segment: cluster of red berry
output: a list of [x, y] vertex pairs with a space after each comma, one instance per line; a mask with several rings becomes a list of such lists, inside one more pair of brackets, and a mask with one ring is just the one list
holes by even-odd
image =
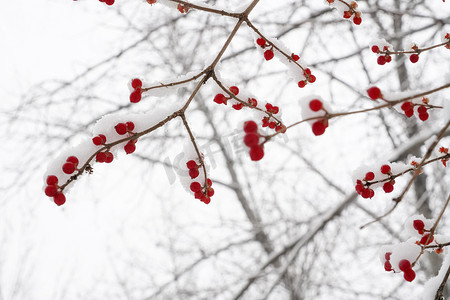
[[190, 7], [186, 5], [178, 4], [177, 8], [180, 13], [187, 13], [189, 11]]
[[45, 194], [49, 197], [53, 197], [54, 203], [58, 205], [59, 206], [64, 204], [66, 200], [65, 196], [60, 189], [58, 185], [58, 178], [54, 175], [49, 175], [46, 180], [47, 185], [45, 189]]
[[245, 133], [244, 140], [245, 145], [249, 147], [250, 148], [249, 153], [250, 157], [252, 161], [257, 161], [261, 160], [264, 156], [264, 151], [263, 144], [259, 144], [260, 136], [258, 133], [258, 128], [257, 124], [253, 121], [246, 121], [244, 124], [243, 128]]
[[[318, 136], [323, 134], [328, 126], [328, 119], [326, 118], [321, 118], [312, 123], [312, 131], [314, 135]], [[322, 110], [327, 114], [327, 111], [324, 109], [322, 101], [318, 99], [314, 99], [309, 102], [309, 108], [314, 112], [318, 112]]]
[[429, 117], [428, 110], [426, 106], [424, 105], [418, 105], [413, 103], [409, 101], [405, 101], [401, 106], [402, 111], [403, 110], [405, 115], [409, 118], [410, 117], [414, 114], [414, 106], [418, 106], [417, 110], [419, 119], [422, 121], [426, 121]]
[[425, 224], [422, 220], [418, 220], [418, 219], [413, 221], [413, 226], [416, 231], [422, 236], [420, 240], [421, 241], [417, 241], [416, 244], [421, 245], [428, 245], [433, 242], [434, 238], [434, 236], [429, 233], [431, 231], [426, 229], [425, 228]]
[[[227, 101], [233, 97], [228, 97], [223, 94], [219, 93], [214, 98], [214, 102], [216, 102], [218, 104], [223, 104], [227, 105]], [[231, 93], [233, 93], [236, 97], [239, 93], [239, 88], [236, 86], [231, 86], [229, 89]], [[241, 110], [244, 105], [245, 104], [238, 102], [240, 103], [233, 104], [232, 107], [237, 110]], [[253, 105], [256, 106], [256, 105], [257, 104]], [[255, 101], [256, 103], [256, 98]]]
[[[405, 259], [403, 259], [399, 261], [399, 268], [403, 273], [404, 271], [404, 279], [409, 282], [413, 281], [414, 280], [416, 275], [415, 274], [414, 270], [412, 268], [410, 261]], [[384, 267], [386, 271], [391, 272], [389, 271], [394, 271], [390, 262], [390, 257], [392, 253], [391, 252], [387, 252], [386, 254], [385, 252], [385, 258]]]
[[[355, 187], [356, 192], [364, 198], [371, 198], [375, 195], [374, 190], [368, 187], [375, 182], [370, 182], [376, 178], [374, 172], [369, 171], [362, 180], [357, 179]], [[394, 189], [395, 180], [391, 179], [392, 174], [391, 171], [391, 167], [388, 165], [382, 165], [379, 171], [383, 174], [388, 175], [389, 181], [385, 182], [382, 187], [385, 193], [391, 193]]]
[[307, 69], [304, 69], [303, 74], [306, 79], [307, 80], [302, 80], [298, 82], [298, 86], [301, 88], [305, 87], [308, 82], [310, 83], [314, 83], [316, 81], [316, 77], [315, 76], [311, 74], [311, 70], [309, 68], [305, 68]]
[[382, 47], [383, 51], [380, 50], [379, 46], [375, 45], [370, 49], [375, 53], [380, 54], [377, 59], [377, 63], [380, 65], [383, 65], [392, 61], [392, 57], [390, 55], [389, 46], [384, 46]]
[[[190, 190], [195, 193], [194, 194], [195, 198], [198, 199], [206, 204], [209, 204], [211, 200], [210, 198], [214, 195], [214, 189], [210, 186], [212, 186], [212, 182], [208, 177], [206, 180], [206, 184], [207, 185], [203, 186], [199, 183], [200, 182], [194, 181], [190, 184]], [[193, 179], [199, 176], [199, 168], [202, 166], [199, 164], [194, 160], [190, 160], [186, 163], [188, 170], [189, 168], [189, 176]]]
[[267, 41], [263, 38], [258, 38], [256, 41], [257, 45], [264, 49], [268, 47], [270, 47], [270, 49], [267, 49], [264, 53], [264, 57], [266, 61], [273, 59], [274, 55], [273, 48], [274, 47], [267, 43]]
[[137, 103], [141, 100], [142, 96], [142, 82], [140, 79], [136, 78], [131, 80], [131, 87], [134, 89], [132, 93], [130, 95], [130, 101], [133, 103]]
[[362, 21], [361, 16], [361, 12], [357, 11], [356, 10], [358, 6], [356, 2], [354, 0], [353, 2], [349, 4], [351, 8], [349, 10], [345, 11], [344, 12], [343, 17], [346, 19], [348, 19], [352, 17], [353, 15], [353, 23], [356, 25], [360, 25]]
[[272, 129], [275, 129], [276, 132], [280, 132], [284, 133], [286, 131], [286, 127], [280, 122], [276, 120], [273, 116], [274, 115], [278, 114], [279, 110], [279, 106], [273, 106], [272, 104], [268, 103], [265, 106], [267, 112], [269, 116], [264, 116], [262, 120], [262, 127], [268, 127]]
[[[123, 135], [128, 133], [130, 135], [134, 134], [133, 131], [135, 127], [134, 123], [130, 121], [131, 122], [122, 123], [118, 123], [115, 127], [116, 132], [120, 135]], [[137, 141], [137, 139], [131, 139], [124, 147], [124, 149], [127, 154], [131, 154], [132, 153], [136, 150], [136, 146], [135, 145]]]

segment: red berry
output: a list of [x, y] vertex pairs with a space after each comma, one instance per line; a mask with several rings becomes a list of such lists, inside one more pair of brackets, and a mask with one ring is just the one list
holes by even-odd
[[266, 43], [265, 39], [261, 38], [258, 38], [256, 41], [259, 46], [263, 47]]
[[193, 160], [191, 160], [187, 162], [187, 166], [189, 170], [192, 169], [196, 169], [198, 167], [196, 162]]
[[249, 98], [248, 101], [249, 105], [255, 107], [257, 106], [257, 100], [254, 98]]
[[384, 182], [383, 189], [386, 193], [391, 193], [394, 189], [394, 187], [392, 183], [390, 182], [386, 182], [385, 184]]
[[206, 203], [204, 204], [209, 204], [211, 200], [209, 197], [204, 197], [206, 198], [202, 199], [202, 202]]
[[212, 182], [211, 179], [208, 178], [207, 180], [207, 184], [209, 187], [212, 186]]
[[55, 175], [51, 175], [47, 177], [46, 183], [49, 185], [56, 185], [58, 183], [58, 179]]
[[279, 107], [277, 106], [273, 106], [272, 111], [270, 111], [274, 114], [277, 114], [279, 111]]
[[401, 106], [401, 109], [404, 111], [412, 110], [413, 108], [413, 103], [409, 101], [404, 102]]
[[124, 147], [125, 152], [128, 154], [129, 154], [133, 153], [136, 149], [135, 143], [130, 141], [130, 142], [127, 143]]
[[253, 121], [246, 121], [243, 126], [244, 132], [248, 133], [253, 132], [257, 132], [258, 126], [257, 128], [257, 124]]
[[403, 259], [404, 260], [400, 260], [399, 265], [399, 269], [404, 272], [406, 272], [406, 271], [411, 269], [411, 264], [409, 260]]
[[387, 55], [385, 59], [386, 60], [386, 64], [387, 63], [391, 62], [392, 58], [390, 55]]
[[106, 158], [105, 162], [107, 163], [111, 163], [113, 161], [114, 157], [112, 153], [108, 151], [106, 153], [105, 151]]
[[353, 23], [356, 25], [360, 25], [362, 21], [361, 17], [357, 16], [356, 15], [353, 19]]
[[409, 58], [412, 63], [417, 63], [419, 59], [419, 55], [417, 54], [412, 54]]
[[300, 58], [298, 55], [294, 54], [291, 55], [291, 56], [294, 61], [298, 61]]
[[385, 270], [388, 271], [392, 271], [392, 267], [389, 261], [385, 261], [384, 266]]
[[200, 192], [202, 188], [200, 183], [198, 182], [192, 182], [190, 185], [190, 190], [195, 193], [198, 192]]
[[419, 114], [423, 114], [427, 113], [427, 108], [425, 106], [421, 105], [420, 105], [417, 110]]
[[141, 93], [141, 91], [140, 90], [137, 90], [133, 91], [130, 95], [130, 102], [134, 103], [138, 103], [141, 99], [142, 98]]
[[272, 50], [266, 50], [264, 53], [264, 57], [266, 60], [267, 61], [271, 60], [274, 56], [274, 54]]
[[404, 272], [404, 279], [409, 282], [413, 281], [414, 280], [416, 275], [415, 274], [414, 270], [410, 269]]
[[196, 191], [194, 195], [195, 199], [201, 199], [203, 195], [204, 194], [200, 191], [197, 192]]
[[299, 81], [298, 84], [299, 87], [302, 88], [306, 86], [306, 81]]
[[429, 114], [427, 113], [423, 113], [425, 114], [419, 114], [419, 118], [421, 121], [425, 121], [429, 118]]
[[379, 56], [377, 59], [377, 63], [380, 65], [384, 65], [386, 62], [386, 58], [383, 56]]
[[116, 132], [120, 135], [122, 135], [126, 134], [127, 130], [127, 125], [124, 123], [118, 123], [115, 127]]
[[391, 169], [392, 168], [388, 165], [382, 165], [380, 169], [380, 170], [382, 174], [386, 174], [390, 173]]
[[132, 88], [137, 89], [142, 87], [142, 81], [140, 79], [136, 78], [132, 80], [131, 84]]
[[239, 88], [235, 86], [230, 87], [229, 89], [234, 95], [238, 95], [239, 91]]
[[434, 240], [434, 236], [431, 235], [431, 237], [429, 233], [425, 234], [422, 238], [421, 237], [420, 244], [426, 245], [429, 245]]
[[321, 108], [322, 110], [322, 106], [323, 106], [321, 101], [317, 99], [314, 99], [310, 101], [309, 106], [311, 110], [316, 112], [320, 110]]
[[227, 100], [225, 96], [222, 94], [217, 94], [214, 98], [214, 102], [218, 103], [219, 104], [225, 103], [226, 105], [226, 100]]
[[59, 206], [63, 205], [64, 204], [66, 200], [65, 195], [61, 192], [57, 192], [53, 198], [54, 199], [54, 203]]
[[104, 0], [105, 4], [109, 5], [110, 6], [114, 4], [115, 0]]
[[374, 45], [373, 47], [372, 45], [371, 51], [375, 53], [378, 53], [380, 51], [378, 46]]
[[268, 128], [274, 129], [276, 126], [276, 122], [272, 121], [273, 122], [269, 122], [268, 126], [270, 127]]
[[45, 188], [45, 193], [48, 197], [52, 197], [55, 196], [58, 190], [58, 188], [54, 185], [50, 185]]
[[102, 141], [101, 137], [97, 136], [92, 139], [92, 140], [95, 146], [96, 145], [101, 145], [103, 141]]
[[313, 83], [316, 81], [316, 77], [313, 75], [309, 75], [308, 80], [308, 82]]
[[369, 198], [370, 198], [371, 194], [371, 189], [367, 188], [363, 188], [362, 193], [361, 191], [361, 196], [366, 199]]
[[78, 158], [74, 156], [69, 156], [71, 157], [68, 157], [66, 161], [69, 162], [73, 163], [76, 167], [77, 166], [79, 162]]
[[312, 128], [313, 134], [317, 136], [321, 135], [325, 132], [326, 126], [323, 120], [318, 120], [312, 124]]
[[256, 145], [258, 146], [255, 146], [251, 147], [249, 152], [251, 160], [254, 161], [258, 161], [262, 159], [264, 155], [264, 151], [262, 146]]
[[210, 197], [212, 197], [213, 196], [215, 192], [213, 188], [209, 188], [207, 192], [207, 196]]
[[96, 157], [96, 161], [101, 163], [106, 161], [106, 156], [105, 152], [101, 152], [97, 153]]
[[367, 172], [364, 179], [367, 181], [370, 181], [374, 179], [374, 177], [375, 177], [373, 172]]
[[353, 14], [353, 12], [351, 11], [344, 11], [343, 17], [347, 19], [351, 17]]
[[135, 127], [134, 123], [130, 121], [131, 122], [126, 122], [126, 127], [127, 131], [131, 132], [132, 131], [133, 131]]
[[386, 260], [390, 260], [390, 257], [392, 253], [391, 252], [387, 252], [386, 254], [385, 252], [385, 258]]
[[233, 103], [232, 108], [236, 110], [241, 110], [243, 108], [244, 104], [240, 103], [236, 103], [238, 104], [234, 104]]
[[372, 100], [376, 100], [382, 97], [382, 95], [381, 90], [377, 87], [372, 87], [366, 90], [368, 95]]
[[364, 188], [362, 184], [356, 184], [355, 189], [357, 193], [361, 195]]
[[66, 162], [62, 167], [63, 172], [67, 174], [71, 174], [75, 171], [76, 167], [75, 164], [74, 164], [70, 162]]
[[195, 168], [196, 169], [191, 169], [189, 170], [189, 174], [192, 179], [197, 177], [199, 174], [199, 170]]
[[414, 111], [415, 110], [412, 109], [404, 111], [406, 117], [407, 116], [409, 119], [414, 113]]
[[413, 222], [413, 226], [417, 231], [421, 231], [423, 232], [425, 226], [423, 221], [421, 220], [414, 220]]
[[307, 76], [305, 75], [311, 75], [311, 70], [309, 68], [305, 68], [307, 69], [304, 69], [304, 74], [306, 78]]
[[256, 133], [252, 132], [249, 132], [248, 134], [247, 132], [244, 138], [244, 143], [249, 147], [257, 146], [259, 143], [259, 137]]
[[106, 139], [105, 135], [101, 134], [99, 135], [98, 135], [101, 139], [102, 140], [102, 144], [105, 143], [106, 143]]

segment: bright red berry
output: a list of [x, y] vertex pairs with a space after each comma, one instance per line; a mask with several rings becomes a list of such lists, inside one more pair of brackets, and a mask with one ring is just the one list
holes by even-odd
[[266, 61], [267, 61], [271, 60], [274, 56], [274, 54], [272, 50], [270, 49], [271, 50], [266, 50], [264, 53], [264, 57]]
[[326, 126], [323, 120], [318, 120], [312, 124], [312, 128], [313, 134], [317, 136], [321, 135], [325, 132]]
[[68, 157], [66, 161], [69, 162], [73, 163], [76, 167], [77, 166], [79, 162], [78, 158], [74, 156], [69, 156], [71, 157]]
[[384, 65], [386, 62], [386, 58], [383, 56], [379, 56], [377, 59], [377, 63], [380, 65]]
[[388, 165], [382, 165], [380, 169], [380, 170], [382, 174], [386, 174], [390, 173], [391, 169], [392, 168]]
[[92, 139], [92, 140], [95, 146], [96, 145], [101, 145], [103, 141], [102, 141], [101, 137], [97, 136]]
[[399, 269], [404, 272], [411, 269], [411, 264], [409, 260], [403, 259], [404, 260], [400, 260], [399, 265]]
[[419, 59], [419, 55], [417, 54], [412, 54], [409, 58], [412, 63], [417, 63]]
[[415, 110], [412, 109], [404, 111], [406, 117], [407, 116], [409, 119], [412, 115], [413, 117], [414, 112], [414, 111]]
[[414, 106], [412, 102], [408, 101], [404, 102], [401, 106], [401, 108], [403, 111], [407, 111], [413, 109], [413, 105]]
[[137, 89], [142, 87], [142, 81], [140, 79], [136, 78], [132, 80], [131, 84], [132, 88]]
[[382, 94], [380, 89], [377, 87], [372, 87], [368, 89], [367, 88], [367, 93], [369, 97], [373, 100], [378, 100], [376, 99], [382, 98]]
[[135, 143], [131, 141], [129, 141], [124, 147], [125, 152], [128, 154], [129, 154], [133, 153], [136, 149]]
[[390, 260], [390, 257], [392, 253], [390, 252], [386, 252], [385, 254], [385, 258], [386, 260]]
[[363, 188], [362, 193], [361, 191], [361, 196], [366, 199], [371, 197], [371, 189], [367, 188]]
[[55, 196], [58, 190], [58, 188], [54, 185], [50, 185], [45, 188], [45, 193], [48, 197], [52, 197]]
[[133, 91], [130, 95], [130, 102], [134, 103], [138, 103], [141, 99], [142, 97], [141, 92], [140, 90], [137, 90]]
[[410, 269], [408, 269], [408, 270], [404, 272], [404, 279], [409, 282], [412, 282], [415, 278], [416, 275], [415, 274], [414, 270]]
[[383, 189], [386, 193], [391, 193], [394, 189], [394, 185], [390, 182], [386, 182], [385, 184], [384, 182]]
[[291, 56], [294, 61], [298, 61], [300, 58], [298, 55], [294, 54], [291, 55]]
[[222, 94], [217, 94], [214, 98], [214, 102], [218, 103], [219, 104], [225, 103], [226, 105], [226, 100], [227, 100], [225, 96]]
[[58, 179], [55, 175], [51, 175], [47, 177], [46, 183], [49, 185], [56, 185], [58, 183]]
[[353, 12], [351, 11], [344, 11], [343, 17], [347, 19], [351, 17], [353, 14]]
[[118, 123], [115, 127], [116, 132], [120, 135], [122, 135], [126, 134], [127, 130], [127, 125], [124, 123]]
[[259, 143], [259, 137], [256, 133], [252, 132], [249, 132], [248, 134], [247, 132], [244, 138], [244, 143], [249, 147], [257, 146]]
[[375, 53], [378, 53], [380, 50], [378, 46], [374, 45], [373, 47], [372, 45], [371, 51]]
[[111, 163], [113, 161], [114, 157], [112, 153], [108, 151], [105, 152], [106, 158], [105, 162], [107, 163]]
[[427, 113], [423, 113], [425, 114], [419, 114], [419, 118], [421, 121], [425, 121], [429, 118], [429, 114]]
[[262, 146], [259, 145], [251, 147], [249, 152], [251, 160], [254, 161], [258, 161], [262, 159], [264, 155], [264, 151]]
[[265, 46], [266, 42], [265, 39], [261, 38], [258, 38], [256, 41], [258, 45], [262, 47]]
[[391, 62], [392, 58], [390, 55], [387, 55], [385, 59], [386, 63], [387, 63]]
[[196, 169], [198, 167], [196, 162], [193, 160], [191, 160], [187, 162], [187, 166], [189, 170], [194, 169]]
[[197, 177], [199, 174], [199, 170], [195, 168], [196, 169], [191, 169], [189, 170], [189, 174], [192, 179]]
[[244, 104], [242, 103], [235, 103], [237, 104], [234, 104], [233, 103], [232, 108], [236, 110], [241, 110], [243, 108]]
[[253, 132], [257, 132], [258, 126], [257, 128], [257, 124], [253, 121], [246, 121], [243, 126], [244, 132], [248, 133]]
[[429, 234], [426, 234], [421, 238], [420, 243], [420, 244], [425, 245], [429, 245], [432, 241], [433, 243], [434, 237], [434, 236]]
[[76, 167], [74, 163], [70, 162], [66, 162], [62, 167], [63, 172], [67, 174], [71, 174], [75, 171]]
[[215, 192], [213, 188], [209, 188], [207, 192], [207, 196], [210, 197], [212, 197], [213, 196]]
[[114, 4], [115, 0], [104, 0], [105, 4], [109, 5], [110, 6]]
[[239, 91], [239, 88], [237, 86], [233, 86], [228, 89], [235, 95], [238, 95]]
[[355, 16], [353, 19], [353, 23], [356, 25], [360, 25], [362, 21], [362, 18], [358, 16]]
[[316, 81], [316, 77], [313, 75], [309, 75], [308, 78], [308, 82], [313, 83]]
[[131, 122], [126, 122], [126, 127], [127, 131], [131, 132], [132, 131], [133, 131], [135, 127], [134, 123], [130, 121]]
[[190, 185], [190, 190], [195, 193], [198, 192], [200, 192], [202, 188], [200, 183], [198, 182], [192, 182]]
[[298, 84], [299, 87], [302, 88], [306, 86], [306, 81], [299, 81]]
[[389, 272], [390, 271], [392, 271], [392, 267], [390, 262], [389, 261], [385, 261], [384, 266], [385, 270]]
[[254, 98], [249, 98], [248, 101], [249, 105], [255, 107], [257, 106], [257, 100]]
[[53, 200], [54, 198], [54, 203], [59, 206], [63, 205], [64, 204], [66, 200], [65, 196], [62, 192], [58, 192], [54, 195]]
[[375, 177], [374, 173], [372, 172], [367, 172], [364, 179], [367, 181], [370, 181], [374, 179]]
[[309, 106], [311, 110], [316, 112], [320, 110], [320, 108], [321, 110], [323, 105], [321, 101], [317, 99], [314, 99], [310, 101]]
[[209, 187], [212, 186], [212, 182], [211, 179], [208, 178], [207, 180], [207, 184]]

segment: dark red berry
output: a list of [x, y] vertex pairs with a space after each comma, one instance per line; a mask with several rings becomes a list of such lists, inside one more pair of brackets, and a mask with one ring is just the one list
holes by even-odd
[[266, 60], [267, 61], [271, 60], [274, 56], [274, 54], [272, 50], [266, 50], [264, 53], [264, 57]]
[[108, 151], [106, 153], [105, 151], [106, 158], [105, 162], [107, 163], [111, 163], [113, 161], [114, 157], [112, 153]]
[[58, 179], [55, 175], [51, 175], [47, 177], [46, 182], [49, 185], [56, 185], [58, 183]]
[[360, 25], [362, 21], [362, 18], [358, 16], [355, 16], [353, 19], [353, 23], [356, 25]]
[[131, 132], [132, 131], [133, 131], [135, 127], [134, 123], [130, 121], [131, 122], [126, 122], [126, 127], [127, 131]]
[[130, 141], [130, 142], [127, 143], [124, 147], [125, 152], [128, 154], [129, 154], [133, 153], [136, 149], [135, 143]]
[[189, 174], [192, 179], [197, 177], [199, 174], [199, 170], [195, 168], [196, 169], [191, 169], [189, 170]]
[[394, 185], [390, 182], [386, 182], [385, 184], [384, 182], [383, 189], [386, 193], [391, 193], [394, 189]]
[[259, 137], [256, 133], [252, 132], [249, 132], [248, 134], [247, 132], [244, 138], [244, 143], [249, 147], [257, 146], [259, 143]]
[[425, 121], [429, 118], [429, 114], [427, 113], [423, 113], [425, 114], [419, 114], [419, 118], [421, 121]]
[[306, 81], [299, 81], [298, 84], [299, 87], [302, 88], [306, 86]]
[[258, 161], [262, 159], [264, 155], [264, 151], [262, 146], [256, 145], [258, 146], [255, 146], [251, 147], [249, 152], [251, 160], [254, 161]]
[[120, 135], [122, 135], [126, 134], [127, 130], [127, 125], [124, 123], [118, 123], [115, 127], [116, 132]]
[[62, 167], [63, 172], [67, 174], [71, 174], [75, 171], [76, 167], [75, 164], [74, 164], [70, 162], [66, 162]]
[[390, 260], [390, 257], [392, 253], [391, 252], [387, 252], [386, 254], [385, 252], [385, 258], [386, 260]]
[[312, 124], [312, 128], [313, 134], [317, 136], [321, 135], [325, 132], [326, 126], [323, 120], [318, 120]]
[[391, 167], [388, 165], [382, 165], [380, 169], [381, 173], [384, 174], [389, 174], [391, 170]]
[[244, 124], [243, 128], [245, 133], [253, 132], [257, 132], [258, 126], [257, 128], [257, 124], [253, 121], [246, 121]]
[[106, 139], [105, 135], [101, 134], [97, 135], [102, 139], [102, 144], [105, 143], [106, 143]]
[[291, 56], [294, 61], [298, 61], [300, 58], [298, 55], [294, 54], [291, 55]]
[[131, 84], [132, 88], [137, 89], [142, 87], [142, 81], [140, 79], [136, 78], [132, 80]]
[[372, 87], [368, 89], [367, 88], [367, 93], [369, 97], [373, 100], [378, 100], [376, 99], [382, 98], [382, 94], [380, 89], [377, 87]]
[[96, 145], [101, 145], [103, 141], [102, 141], [101, 137], [97, 136], [92, 139], [92, 140], [95, 146]]
[[413, 103], [409, 101], [404, 102], [401, 106], [401, 109], [404, 111], [412, 110], [413, 108]]
[[392, 267], [389, 261], [385, 261], [384, 266], [385, 270], [388, 271], [392, 271]]
[[198, 182], [192, 182], [190, 185], [190, 190], [195, 193], [196, 192], [202, 191], [201, 190], [202, 188], [200, 183]]
[[48, 197], [52, 197], [55, 196], [58, 190], [58, 188], [54, 185], [50, 185], [45, 188], [45, 193]]
[[369, 181], [373, 180], [375, 176], [373, 172], [367, 172], [364, 179], [367, 181]]
[[424, 222], [421, 220], [414, 220], [413, 223], [413, 227], [418, 231], [423, 231], [425, 226]]
[[266, 43], [265, 39], [261, 38], [258, 38], [256, 41], [258, 45], [262, 47], [262, 45], [263, 47]]
[[53, 198], [54, 199], [54, 203], [59, 206], [63, 205], [64, 204], [66, 200], [65, 195], [61, 192], [57, 192]]
[[110, 6], [114, 4], [115, 0], [105, 0], [104, 2], [108, 5]]
[[230, 87], [229, 89], [234, 95], [238, 95], [239, 91], [239, 88], [235, 86]]
[[68, 157], [66, 161], [69, 162], [73, 163], [76, 167], [77, 166], [79, 162], [78, 158], [74, 156], [69, 156], [71, 157]]
[[101, 152], [97, 153], [96, 157], [96, 161], [101, 163], [106, 161], [106, 156], [105, 152]]
[[419, 59], [419, 55], [417, 54], [412, 54], [409, 58], [412, 63], [417, 63]]
[[372, 45], [371, 51], [375, 53], [378, 53], [380, 51], [378, 46], [374, 45], [373, 47]]
[[187, 165], [188, 169], [196, 169], [198, 167], [196, 162], [193, 160], [191, 160], [187, 162]]
[[232, 108], [236, 110], [241, 110], [243, 108], [244, 104], [242, 103], [235, 103], [237, 104], [234, 104], [233, 103]]
[[386, 62], [386, 58], [383, 56], [379, 56], [377, 59], [377, 63], [380, 65], [384, 65]]
[[138, 103], [141, 99], [142, 97], [141, 92], [140, 90], [137, 90], [133, 91], [130, 95], [130, 102], [134, 103]]
[[219, 104], [225, 103], [226, 105], [226, 97], [222, 94], [217, 94], [214, 98], [214, 102], [218, 103]]
[[408, 270], [404, 272], [404, 279], [409, 282], [412, 282], [415, 278], [416, 275], [415, 274], [414, 270], [410, 269], [408, 269]]
[[209, 188], [207, 192], [207, 196], [210, 197], [212, 197], [213, 196], [215, 192], [213, 188]]
[[407, 116], [409, 119], [412, 115], [413, 117], [414, 112], [414, 111], [415, 110], [412, 109], [404, 111], [406, 117]]
[[420, 244], [425, 245], [429, 245], [432, 241], [433, 243], [434, 237], [434, 236], [429, 234], [426, 234], [421, 238], [420, 243]]
[[316, 81], [316, 77], [313, 75], [309, 75], [308, 78], [308, 82], [313, 83]]
[[399, 265], [399, 269], [404, 272], [411, 269], [411, 264], [409, 260], [403, 259], [404, 260], [400, 260]]

